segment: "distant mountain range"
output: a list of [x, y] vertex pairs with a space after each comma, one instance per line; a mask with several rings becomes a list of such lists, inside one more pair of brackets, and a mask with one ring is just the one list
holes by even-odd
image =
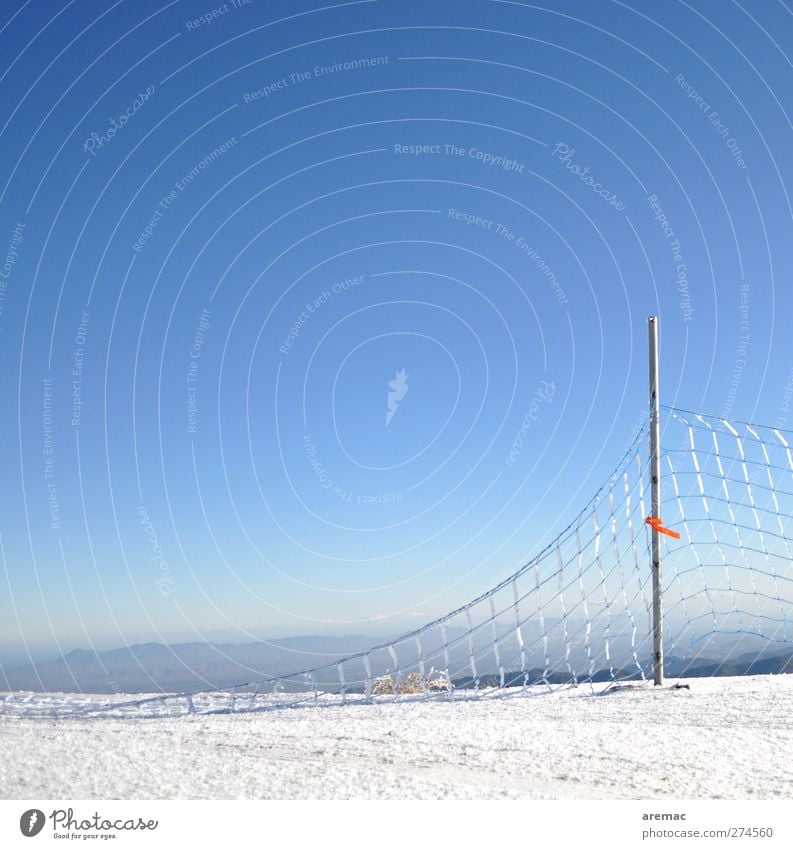
[[372, 638], [354, 635], [345, 637], [319, 636], [298, 637], [244, 644], [184, 643], [169, 645], [150, 643], [100, 652], [83, 650], [73, 651], [56, 660], [11, 668], [0, 668], [0, 689], [54, 692], [130, 693], [153, 692], [177, 692], [228, 687], [269, 676], [289, 674], [295, 671], [324, 665], [371, 647], [375, 642]]
[[[665, 676], [671, 679], [776, 674], [793, 673], [793, 651], [759, 659], [754, 653], [727, 661], [707, 660], [690, 661], [677, 659], [665, 664]], [[525, 678], [530, 683], [546, 682], [550, 684], [564, 684], [571, 680], [569, 673], [556, 670], [546, 674], [542, 668], [533, 668], [526, 673], [506, 672], [504, 684], [508, 687], [522, 686]], [[639, 680], [641, 676], [636, 666], [614, 670], [602, 668], [595, 671], [589, 680], [595, 683], [604, 683], [612, 680], [623, 681]], [[500, 674], [490, 673], [479, 676], [477, 683], [471, 675], [453, 679], [453, 683], [456, 689], [463, 688], [497, 686], [500, 682]]]
[[[169, 645], [149, 643], [101, 652], [76, 650], [56, 660], [11, 668], [0, 667], [0, 690], [47, 692], [134, 693], [179, 692], [224, 688], [278, 675], [292, 675], [297, 671], [328, 667], [312, 681], [319, 689], [334, 691], [343, 686], [335, 662], [380, 644], [381, 640], [360, 635], [340, 637], [308, 636], [240, 644], [188, 643]], [[667, 657], [665, 672], [671, 678], [793, 673], [793, 649], [772, 643], [733, 658], [722, 646], [709, 645], [720, 657]], [[426, 671], [444, 666], [440, 660], [448, 656], [452, 681], [457, 688], [498, 684], [502, 678], [484, 635], [473, 640], [477, 671], [476, 682], [471, 669], [467, 631], [447, 628], [445, 648], [439, 634], [423, 636], [421, 649]], [[499, 659], [505, 671], [504, 683], [509, 687], [544, 680], [554, 684], [569, 682], [570, 675], [557, 653], [546, 672], [536, 651], [527, 653], [528, 674], [520, 672], [520, 659], [516, 651], [502, 647]], [[592, 659], [593, 681], [639, 678], [635, 663], [626, 663], [627, 653], [621, 650], [621, 663], [605, 664], [602, 656]], [[419, 669], [419, 649], [414, 640], [407, 640], [396, 647], [400, 671], [406, 673]], [[342, 675], [349, 691], [357, 691], [366, 672], [363, 660], [345, 661]], [[382, 649], [368, 657], [372, 675], [388, 674], [395, 666], [392, 652]], [[302, 689], [313, 684], [306, 676], [295, 675], [285, 685], [286, 690]], [[589, 665], [578, 653], [571, 655], [574, 670], [589, 669]]]
[[[244, 644], [202, 643], [183, 643], [168, 645], [149, 643], [106, 651], [73, 651], [56, 660], [13, 667], [0, 667], [0, 689], [45, 692], [137, 693], [190, 691], [229, 687], [269, 677], [291, 675], [300, 671], [328, 667], [312, 681], [319, 689], [332, 690], [342, 685], [334, 664], [338, 661], [390, 641], [394, 638], [354, 635], [337, 637], [324, 635], [292, 637]], [[397, 661], [401, 671], [409, 672], [418, 669], [420, 651], [428, 661], [426, 669], [448, 665], [451, 670], [467, 670], [470, 648], [480, 655], [492, 642], [491, 629], [481, 630], [473, 635], [469, 646], [467, 629], [448, 627], [444, 630], [423, 634], [421, 647], [410, 637], [397, 644], [393, 654], [384, 648], [376, 651], [369, 656], [369, 668], [375, 676], [394, 670]], [[359, 659], [344, 663], [343, 675], [351, 690], [367, 674], [364, 662]], [[539, 627], [528, 624], [523, 628], [527, 644], [539, 645]], [[306, 678], [296, 674], [285, 689], [300, 689], [313, 683]], [[515, 664], [515, 648], [503, 650], [506, 661]], [[507, 630], [499, 626], [497, 631], [502, 635]]]
[[778, 646], [758, 655], [756, 651], [722, 661], [702, 658], [692, 665], [690, 661], [675, 658], [665, 664], [665, 672], [670, 677], [713, 677], [749, 675], [793, 673], [793, 650], [781, 651]]

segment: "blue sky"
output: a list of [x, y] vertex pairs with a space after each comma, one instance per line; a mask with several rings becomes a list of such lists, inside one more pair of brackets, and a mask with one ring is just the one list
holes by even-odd
[[234, 639], [309, 633], [395, 633], [448, 610], [509, 574], [565, 525], [616, 465], [646, 411], [646, 316], [661, 316], [664, 402], [717, 415], [786, 426], [793, 356], [786, 331], [791, 308], [791, 40], [793, 15], [785, 3], [499, 2], [123, 2], [108, 5], [72, 0], [49, 19], [39, 4], [6, 3], [1, 14], [3, 113], [0, 177], [0, 334], [4, 379], [0, 656], [151, 640]]

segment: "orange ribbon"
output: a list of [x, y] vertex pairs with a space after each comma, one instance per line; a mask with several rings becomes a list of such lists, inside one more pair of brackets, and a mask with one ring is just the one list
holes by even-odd
[[660, 533], [679, 540], [681, 537], [679, 533], [663, 526], [663, 522], [660, 518], [649, 516], [646, 520], [647, 524], [651, 525], [652, 528]]

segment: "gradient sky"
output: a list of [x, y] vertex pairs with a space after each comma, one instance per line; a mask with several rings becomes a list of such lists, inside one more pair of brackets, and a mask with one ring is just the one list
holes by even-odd
[[454, 607], [506, 576], [557, 533], [609, 475], [642, 422], [647, 394], [646, 317], [658, 313], [662, 332], [662, 399], [666, 404], [785, 427], [791, 392], [791, 144], [793, 12], [784, 2], [434, 2], [121, 2], [12, 3], [0, 11], [2, 111], [0, 137], [0, 347], [3, 365], [0, 658], [149, 640], [234, 639], [305, 633], [396, 633]]

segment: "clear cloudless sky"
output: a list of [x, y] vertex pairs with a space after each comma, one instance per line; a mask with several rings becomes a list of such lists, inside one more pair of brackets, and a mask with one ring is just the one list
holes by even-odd
[[664, 403], [785, 427], [791, 391], [793, 104], [793, 13], [785, 2], [563, 0], [454, 2], [201, 0], [37, 3], [8, 0], [0, 11], [0, 258], [0, 349], [3, 365], [0, 658], [159, 640], [236, 640], [315, 633], [394, 634], [449, 610], [508, 575], [557, 533], [605, 480], [642, 424], [647, 404], [647, 315], [661, 316]]

